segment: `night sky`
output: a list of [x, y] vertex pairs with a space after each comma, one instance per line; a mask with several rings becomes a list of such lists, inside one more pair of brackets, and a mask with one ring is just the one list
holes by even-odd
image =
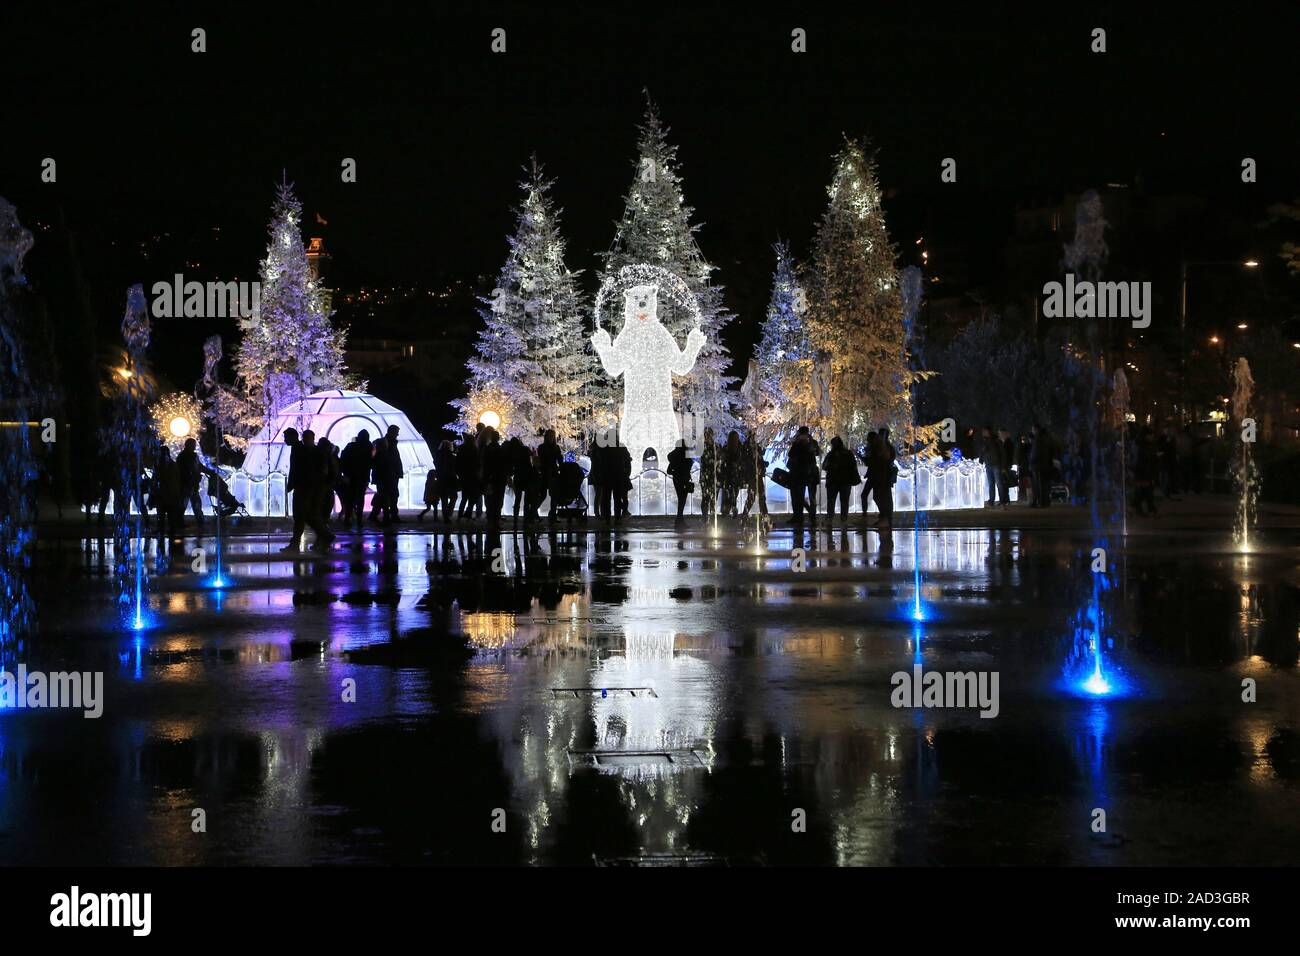
[[[867, 136], [877, 151], [891, 234], [901, 250], [921, 233], [995, 259], [1017, 203], [1058, 202], [1069, 191], [1140, 176], [1147, 189], [1207, 196], [1247, 214], [1299, 194], [1293, 44], [1300, 22], [1293, 4], [1147, 14], [1086, 4], [1011, 18], [984, 4], [947, 12], [931, 3], [882, 12], [864, 4], [832, 14], [759, 15], [742, 5], [544, 4], [261, 5], [144, 3], [121, 15], [100, 4], [5, 4], [0, 15], [6, 82], [0, 188], [26, 223], [64, 223], [79, 234], [83, 255], [103, 258], [96, 305], [115, 326], [127, 284], [168, 278], [179, 263], [134, 255], [131, 244], [157, 232], [191, 238], [204, 257], [198, 278], [251, 278], [262, 255], [274, 186], [285, 170], [310, 217], [321, 214], [333, 258], [325, 278], [335, 288], [491, 277], [503, 261], [522, 166], [534, 150], [556, 181], [572, 267], [586, 269], [589, 290], [633, 174], [636, 131], [648, 89], [672, 132], [702, 245], [740, 318], [728, 335], [733, 351], [748, 354], [769, 289], [772, 241], [784, 236], [802, 256], [824, 203], [832, 156], [844, 134]], [[35, 281], [56, 282], [37, 249], [29, 264]], [[1243, 156], [1259, 161], [1259, 184], [1240, 183]], [[940, 160], [958, 159], [958, 183], [940, 183]], [[1108, 53], [1090, 53], [1090, 30], [1107, 28]], [[793, 27], [807, 29], [809, 53], [789, 52]], [[57, 184], [38, 181], [45, 155], [58, 161]], [[358, 183], [339, 181], [344, 156], [358, 160]], [[507, 53], [490, 53], [490, 30], [507, 29]], [[194, 26], [206, 28], [208, 53], [189, 52]], [[183, 340], [234, 331], [216, 320]], [[167, 335], [156, 344], [166, 363]]]

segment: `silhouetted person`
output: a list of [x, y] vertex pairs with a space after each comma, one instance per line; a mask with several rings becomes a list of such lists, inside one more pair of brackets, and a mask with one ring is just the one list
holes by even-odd
[[435, 452], [434, 461], [437, 478], [438, 497], [442, 505], [444, 521], [452, 520], [458, 488], [455, 451], [450, 440], [443, 440]]
[[741, 517], [747, 517], [756, 500], [760, 507], [760, 514], [768, 515], [768, 507], [765, 482], [767, 467], [762, 448], [757, 439], [755, 432], [752, 429], [744, 444], [747, 465], [744, 477], [744, 487], [749, 491]]
[[988, 488], [985, 507], [1001, 505], [1005, 506], [1007, 490], [1002, 476], [1003, 470], [1003, 446], [992, 425], [988, 423], [983, 429], [980, 455], [985, 471]]
[[629, 514], [628, 496], [632, 487], [631, 478], [633, 470], [633, 464], [630, 450], [620, 442], [607, 449], [609, 479], [612, 496], [614, 519], [625, 517]]
[[544, 484], [548, 493], [552, 498], [550, 506], [550, 513], [553, 518], [556, 504], [553, 498], [555, 481], [560, 465], [563, 460], [563, 454], [558, 445], [555, 430], [547, 429], [544, 434], [543, 441], [537, 450], [538, 467]]
[[399, 482], [402, 475], [402, 466], [398, 442], [399, 426], [390, 425], [384, 437], [376, 442], [374, 460], [372, 466], [372, 477], [377, 490], [372, 499], [371, 519], [386, 524], [401, 523], [398, 508]]
[[532, 457], [529, 449], [517, 435], [503, 443], [509, 472], [509, 485], [513, 489], [512, 518], [516, 523], [522, 510], [527, 517], [526, 505], [527, 489], [530, 483], [530, 473], [532, 469]]
[[201, 477], [204, 469], [198, 457], [196, 440], [189, 437], [175, 460], [179, 478], [182, 500], [182, 520], [186, 503], [194, 513], [198, 526], [202, 527], [204, 514], [199, 489]]
[[458, 446], [456, 456], [456, 472], [460, 485], [462, 496], [458, 514], [458, 518], [473, 517], [482, 511], [482, 496], [479, 469], [479, 459], [476, 436], [465, 435]]
[[787, 466], [790, 486], [789, 490], [795, 522], [802, 523], [805, 507], [809, 512], [810, 517], [815, 524], [816, 499], [820, 476], [817, 460], [818, 449], [807, 426], [800, 426], [787, 456]]
[[341, 473], [340, 452], [327, 438], [321, 438], [317, 443], [324, 475], [320, 498], [322, 519], [326, 522], [330, 520], [334, 511], [336, 491], [340, 483]]
[[853, 488], [861, 482], [855, 457], [851, 451], [846, 448], [841, 438], [837, 435], [831, 439], [830, 448], [823, 461], [822, 469], [825, 474], [827, 493], [827, 513], [828, 521], [834, 518], [836, 500], [839, 499], [841, 519], [847, 521]]
[[297, 493], [301, 483], [305, 460], [304, 447], [296, 428], [289, 427], [283, 431], [283, 442], [290, 450], [289, 468], [285, 485], [286, 503], [292, 494], [291, 504], [293, 525], [293, 536], [288, 544], [280, 550], [286, 552], [298, 551], [298, 543], [305, 528], [305, 521], [301, 513], [303, 496]]
[[612, 519], [612, 488], [609, 476], [610, 457], [606, 446], [608, 431], [603, 433], [590, 443], [588, 455], [591, 464], [587, 479], [588, 486], [591, 496], [592, 511], [597, 518]]
[[354, 525], [360, 531], [365, 514], [365, 496], [369, 485], [373, 458], [373, 447], [367, 430], [361, 429], [341, 453], [339, 465], [344, 490], [343, 501], [343, 520], [345, 527]]
[[418, 514], [416, 520], [421, 522], [430, 509], [434, 511], [436, 520], [438, 509], [439, 499], [437, 485], [437, 473], [436, 468], [431, 468], [427, 471], [423, 489], [422, 499], [424, 507]]
[[157, 512], [159, 523], [159, 538], [171, 537], [175, 538], [180, 536], [184, 505], [179, 471], [166, 446], [160, 444], [157, 453], [150, 493], [150, 504]]
[[712, 427], [706, 427], [703, 432], [701, 453], [699, 461], [699, 483], [701, 499], [701, 510], [706, 519], [715, 513], [718, 489], [720, 481], [720, 458], [719, 449], [714, 440], [714, 433]]
[[324, 460], [321, 448], [316, 445], [314, 433], [307, 429], [291, 454], [290, 472], [293, 483], [293, 529], [291, 541], [284, 551], [299, 551], [302, 534], [308, 526], [315, 534], [314, 548], [325, 548], [334, 537], [329, 531], [322, 515], [322, 502], [329, 468]]
[[482, 453], [482, 467], [484, 490], [488, 520], [494, 524], [499, 523], [503, 506], [506, 487], [511, 475], [511, 464], [505, 450], [499, 440], [499, 433], [494, 429], [488, 428], [486, 434], [486, 438]]
[[744, 482], [748, 464], [745, 459], [744, 448], [737, 431], [731, 429], [721, 453], [721, 514], [733, 516], [737, 514], [737, 506], [740, 489]]
[[689, 500], [689, 496], [693, 488], [691, 477], [692, 460], [687, 453], [684, 441], [680, 439], [676, 446], [668, 455], [666, 472], [673, 484], [677, 500], [677, 517], [682, 517]]
[[[892, 488], [895, 477], [892, 449], [888, 448], [886, 440], [877, 432], [869, 433], [865, 457], [867, 466], [867, 483], [864, 487], [864, 496], [868, 487], [879, 513], [877, 527], [883, 531], [892, 528], [893, 504]], [[864, 501], [863, 508], [864, 520], [867, 513], [867, 507]]]

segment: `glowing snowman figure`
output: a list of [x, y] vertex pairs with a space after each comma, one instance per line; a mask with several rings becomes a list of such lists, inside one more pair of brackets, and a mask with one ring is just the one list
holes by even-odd
[[628, 448], [632, 456], [634, 473], [640, 472], [645, 450], [653, 447], [662, 463], [681, 437], [678, 421], [673, 408], [672, 375], [683, 376], [690, 372], [706, 339], [697, 327], [688, 334], [685, 350], [679, 348], [673, 336], [657, 317], [658, 287], [654, 285], [637, 285], [626, 290], [624, 297], [624, 326], [613, 342], [605, 329], [598, 329], [591, 338], [605, 371], [613, 378], [624, 376], [624, 400], [620, 429], [620, 443]]

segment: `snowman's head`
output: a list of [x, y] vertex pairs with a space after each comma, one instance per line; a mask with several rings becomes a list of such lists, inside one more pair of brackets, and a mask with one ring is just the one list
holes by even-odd
[[650, 322], [657, 322], [657, 285], [639, 285], [629, 288], [625, 293], [625, 316], [627, 321]]

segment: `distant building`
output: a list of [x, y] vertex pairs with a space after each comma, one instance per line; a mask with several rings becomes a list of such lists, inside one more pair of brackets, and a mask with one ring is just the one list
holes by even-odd
[[[325, 240], [321, 237], [310, 237], [307, 242], [306, 253], [310, 272], [314, 281], [321, 285], [322, 266], [330, 260], [331, 256], [325, 248]], [[327, 312], [332, 308], [333, 296], [333, 289], [322, 286], [322, 292]], [[317, 222], [324, 223], [323, 219], [317, 215]]]

